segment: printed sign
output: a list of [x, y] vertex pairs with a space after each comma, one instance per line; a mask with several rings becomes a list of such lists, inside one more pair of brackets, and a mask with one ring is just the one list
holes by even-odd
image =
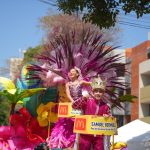
[[69, 117], [73, 117], [77, 115], [81, 115], [82, 113], [82, 111], [81, 110], [77, 110], [72, 108], [72, 103], [68, 102], [70, 103], [59, 103], [58, 112], [58, 117], [65, 117], [63, 118], [67, 117], [65, 118]]
[[112, 117], [101, 117], [94, 115], [84, 115], [80, 116], [77, 116], [75, 117], [74, 130], [75, 133], [90, 134], [99, 135], [114, 135], [116, 132], [117, 126], [116, 119]]
[[86, 131], [86, 118], [77, 118], [76, 117], [75, 122], [74, 126], [75, 124], [74, 128], [75, 130], [84, 131], [82, 132]]
[[69, 105], [64, 105], [66, 104], [62, 105], [59, 105], [58, 114], [58, 115], [67, 116], [68, 116], [69, 110]]

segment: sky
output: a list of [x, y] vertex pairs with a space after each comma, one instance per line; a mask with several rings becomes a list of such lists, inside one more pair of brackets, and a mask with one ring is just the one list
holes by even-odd
[[[37, 0], [0, 0], [0, 67], [4, 67], [7, 60], [12, 57], [21, 57], [23, 56], [22, 52], [29, 47], [33, 47], [39, 44], [44, 36], [45, 35], [43, 30], [39, 27], [39, 18], [43, 17], [43, 16], [47, 15], [49, 8], [51, 12], [55, 13], [57, 8], [53, 8], [53, 7], [41, 2]], [[144, 24], [144, 27], [149, 25], [149, 29], [133, 27], [133, 26], [124, 25], [120, 25], [121, 31], [121, 35], [118, 40], [121, 47], [120, 46], [121, 49], [133, 47], [139, 44], [148, 39], [148, 32], [150, 32], [150, 15], [148, 15], [140, 19], [139, 22], [135, 22], [139, 24]], [[124, 17], [124, 15], [123, 14], [124, 20], [125, 21], [134, 21], [134, 19], [132, 15], [128, 17]]]

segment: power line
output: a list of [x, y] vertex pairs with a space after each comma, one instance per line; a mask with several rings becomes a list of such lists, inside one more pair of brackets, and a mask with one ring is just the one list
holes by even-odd
[[[118, 23], [120, 24], [134, 27], [146, 29], [150, 29], [150, 25], [149, 27], [150, 23], [150, 20], [149, 22], [150, 17], [148, 20], [147, 18], [146, 20], [145, 15], [141, 16], [143, 17], [137, 18], [135, 14], [131, 13], [130, 14], [126, 14], [126, 15], [122, 13], [121, 12], [119, 18], [118, 16], [119, 20]], [[146, 17], [148, 17], [147, 15]]]
[[141, 24], [139, 24], [131, 22], [124, 21], [120, 21], [120, 22], [125, 23], [129, 23], [134, 25], [146, 27], [150, 28], [150, 26], [145, 25]]
[[55, 2], [50, 1], [46, 0], [37, 0], [39, 1], [46, 4], [53, 6], [57, 6]]
[[148, 29], [150, 28], [150, 23], [148, 24], [143, 23], [145, 22], [137, 22], [133, 20], [131, 21], [127, 19], [121, 19], [123, 20], [119, 20], [118, 22], [131, 25], [134, 26], [143, 28]]
[[121, 22], [119, 20], [118, 24], [130, 26], [135, 27], [146, 29], [150, 29], [150, 27], [142, 26], [137, 25], [129, 23]]
[[150, 25], [150, 21], [146, 20], [148, 19], [140, 18], [139, 19], [129, 16], [119, 16], [119, 19], [128, 20], [128, 21], [132, 21], [140, 23], [147, 23], [145, 24], [149, 23]]
[[[135, 17], [138, 19], [144, 18], [145, 19], [150, 19], [150, 16], [150, 15], [148, 14], [144, 14], [144, 15], [138, 18], [137, 17], [136, 14], [130, 13], [126, 13], [128, 14], [123, 13], [123, 11], [120, 11], [120, 14], [126, 16], [132, 17], [135, 18]], [[146, 15], [149, 15], [149, 16], [148, 16]]]

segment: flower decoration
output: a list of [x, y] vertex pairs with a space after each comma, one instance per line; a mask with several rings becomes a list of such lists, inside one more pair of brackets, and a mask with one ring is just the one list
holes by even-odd
[[37, 109], [37, 115], [38, 113], [37, 119], [39, 123], [39, 125], [43, 127], [48, 126], [49, 122], [55, 123], [55, 121], [56, 123], [58, 119], [57, 114], [57, 103], [50, 102], [46, 104], [47, 105], [42, 104], [41, 103]]
[[9, 146], [8, 142], [0, 140], [0, 150], [11, 150], [10, 146]]
[[34, 119], [25, 108], [21, 108], [18, 112], [11, 115], [10, 118], [10, 122], [11, 126], [1, 126], [0, 129], [0, 149], [5, 150], [15, 150], [13, 149], [22, 150], [26, 149], [30, 150], [34, 150], [34, 147], [45, 141], [47, 137], [47, 129], [39, 126], [39, 124], [35, 117]]

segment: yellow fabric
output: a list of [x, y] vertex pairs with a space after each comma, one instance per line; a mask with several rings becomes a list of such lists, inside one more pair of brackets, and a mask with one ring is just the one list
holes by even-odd
[[60, 85], [58, 86], [59, 98], [59, 102], [70, 102], [66, 94], [66, 90], [65, 85]]
[[46, 104], [47, 105], [42, 104], [41, 103], [37, 109], [37, 113], [38, 115], [37, 119], [39, 123], [40, 126], [48, 126], [48, 122], [54, 123], [57, 122], [58, 118], [57, 113], [53, 112], [53, 108], [54, 110], [55, 108], [57, 104], [57, 103], [50, 102]]
[[[123, 142], [118, 142], [114, 144], [114, 150], [119, 150], [127, 146], [127, 144]], [[111, 150], [113, 150], [112, 146], [111, 145]]]

